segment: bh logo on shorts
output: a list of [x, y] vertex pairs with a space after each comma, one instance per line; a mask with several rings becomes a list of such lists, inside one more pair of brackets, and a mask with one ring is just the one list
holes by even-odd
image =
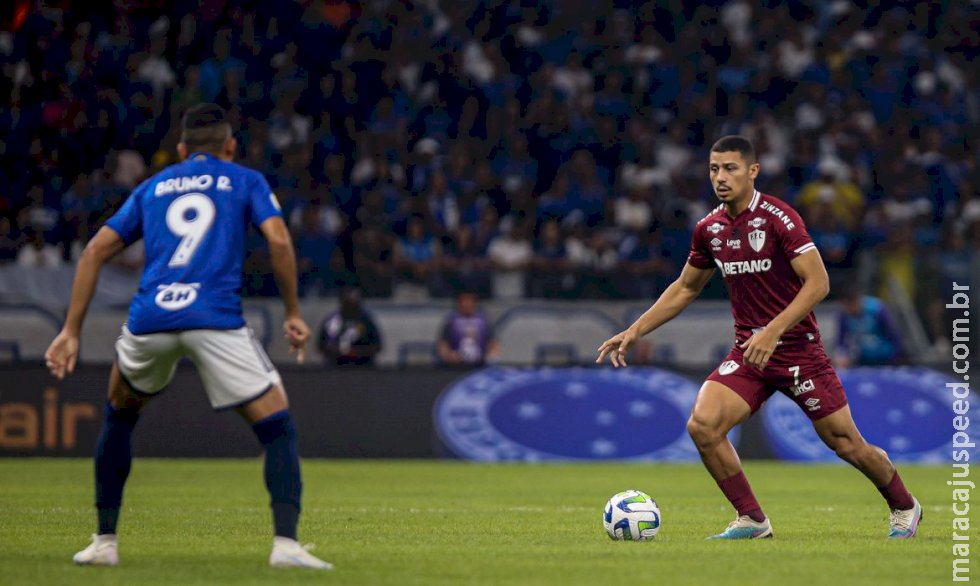
[[[936, 463], [949, 462], [951, 430], [952, 396], [946, 385], [955, 382], [949, 375], [926, 368], [863, 367], [842, 370], [838, 373], [846, 392], [854, 420], [867, 441], [886, 450], [894, 461]], [[815, 461], [838, 461], [837, 457], [818, 437], [804, 410], [820, 410], [819, 398], [809, 397], [802, 408], [784, 396], [776, 394], [767, 403], [761, 412], [767, 440], [776, 456], [784, 459]], [[980, 455], [974, 447], [971, 454], [976, 458]]]
[[656, 368], [605, 369], [565, 368], [561, 369], [492, 367], [477, 371], [454, 382], [443, 391], [436, 403], [433, 414], [436, 430], [444, 445], [457, 457], [484, 461], [633, 460], [696, 461], [699, 455], [686, 431], [686, 420], [697, 394], [698, 385], [682, 376]]
[[158, 292], [155, 298], [155, 303], [164, 310], [171, 311], [176, 311], [187, 307], [193, 303], [197, 297], [197, 291], [200, 287], [200, 283], [182, 284], [184, 283], [171, 283], [171, 284], [158, 286]]
[[735, 360], [729, 360], [724, 362], [719, 366], [718, 370], [720, 375], [727, 375], [735, 372], [740, 366]]

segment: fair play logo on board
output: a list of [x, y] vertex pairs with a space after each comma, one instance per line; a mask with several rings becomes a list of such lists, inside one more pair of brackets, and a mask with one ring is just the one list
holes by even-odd
[[437, 400], [433, 413], [436, 430], [444, 445], [458, 457], [484, 461], [618, 460], [696, 461], [700, 458], [686, 431], [686, 421], [700, 386], [682, 376], [658, 368], [634, 367], [627, 369], [597, 368], [514, 368], [490, 367], [470, 374], [448, 386]]

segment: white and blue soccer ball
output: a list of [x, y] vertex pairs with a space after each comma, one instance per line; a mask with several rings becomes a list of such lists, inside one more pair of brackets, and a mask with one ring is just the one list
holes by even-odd
[[658, 534], [661, 524], [661, 512], [655, 500], [645, 493], [637, 490], [626, 490], [615, 495], [608, 501], [604, 509], [603, 522], [604, 528], [611, 539], [631, 541], [652, 540]]

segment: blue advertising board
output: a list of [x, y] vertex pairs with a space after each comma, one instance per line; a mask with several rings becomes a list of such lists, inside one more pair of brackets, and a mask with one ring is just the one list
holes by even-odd
[[433, 413], [436, 430], [446, 447], [461, 458], [486, 461], [623, 460], [691, 461], [700, 458], [686, 431], [686, 422], [700, 386], [681, 375], [657, 368], [635, 367], [624, 369], [602, 368], [514, 368], [492, 367], [477, 371], [451, 384], [438, 398]]
[[[863, 367], [838, 371], [847, 394], [852, 414], [858, 428], [867, 441], [884, 449], [894, 461], [926, 463], [951, 462], [955, 430], [953, 426], [955, 398], [948, 384], [963, 386], [963, 382], [949, 375], [921, 367], [892, 368], [880, 367]], [[818, 437], [807, 417], [797, 405], [783, 396], [774, 396], [764, 408], [762, 414], [767, 439], [774, 453], [781, 459], [809, 461], [834, 461], [838, 458]], [[976, 434], [970, 432], [970, 426], [966, 426], [965, 436], [976, 438]], [[977, 454], [974, 447], [970, 453]]]

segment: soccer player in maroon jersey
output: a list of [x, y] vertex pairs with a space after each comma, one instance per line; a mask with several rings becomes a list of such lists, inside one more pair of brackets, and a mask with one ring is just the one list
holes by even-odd
[[635, 342], [682, 312], [698, 295], [717, 267], [721, 272], [730, 293], [737, 342], [725, 360], [706, 378], [686, 426], [706, 467], [737, 512], [737, 519], [713, 539], [749, 539], [773, 537], [772, 525], [754, 495], [727, 434], [736, 425], [750, 418], [775, 391], [789, 396], [807, 414], [820, 438], [841, 458], [860, 470], [878, 489], [891, 509], [889, 538], [914, 538], [923, 508], [904, 486], [899, 474], [883, 450], [866, 442], [854, 424], [843, 388], [822, 345], [812, 309], [828, 294], [829, 282], [821, 257], [798, 214], [785, 202], [756, 190], [753, 183], [760, 170], [752, 143], [742, 136], [724, 136], [710, 148], [709, 176], [720, 205], [696, 224], [687, 265], [657, 301], [627, 329], [607, 340], [598, 349], [598, 364], [608, 356], [614, 367], [626, 366], [625, 355]]

